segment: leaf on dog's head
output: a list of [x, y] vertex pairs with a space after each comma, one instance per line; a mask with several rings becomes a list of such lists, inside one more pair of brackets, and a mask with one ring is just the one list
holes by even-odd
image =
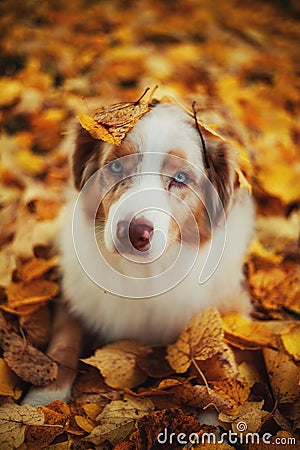
[[187, 371], [191, 364], [193, 359], [203, 361], [215, 355], [218, 351], [222, 351], [223, 328], [222, 324], [222, 320], [220, 315], [216, 308], [212, 307], [206, 310], [192, 319], [189, 325], [184, 329], [179, 338], [174, 344], [168, 346], [167, 350], [168, 354], [167, 358], [172, 368], [178, 373], [183, 373]]
[[150, 110], [149, 101], [142, 101], [142, 99], [149, 89], [146, 89], [140, 99], [135, 102], [123, 102], [105, 106], [97, 110], [93, 117], [84, 114], [77, 116], [77, 118], [83, 128], [87, 130], [94, 139], [114, 144], [119, 146], [126, 135], [134, 126], [137, 121]]

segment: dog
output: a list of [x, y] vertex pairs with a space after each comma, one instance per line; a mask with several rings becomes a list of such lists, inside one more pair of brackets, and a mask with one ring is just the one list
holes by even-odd
[[48, 353], [52, 358], [61, 363], [57, 380], [45, 389], [36, 388], [29, 391], [23, 402], [35, 405], [47, 404], [57, 399], [68, 401], [76, 371], [84, 329], [95, 332], [103, 343], [124, 339], [134, 339], [150, 344], [165, 344], [173, 342], [195, 314], [209, 306], [215, 306], [222, 313], [233, 311], [248, 315], [251, 309], [250, 301], [243, 285], [243, 259], [253, 233], [254, 221], [254, 208], [250, 193], [240, 185], [238, 175], [232, 162], [234, 151], [226, 141], [218, 138], [204, 128], [200, 129], [197, 120], [178, 106], [171, 103], [152, 101], [147, 112], [134, 123], [119, 145], [92, 137], [89, 131], [78, 125], [75, 135], [72, 164], [73, 184], [64, 213], [63, 227], [60, 239], [63, 301], [59, 304]]

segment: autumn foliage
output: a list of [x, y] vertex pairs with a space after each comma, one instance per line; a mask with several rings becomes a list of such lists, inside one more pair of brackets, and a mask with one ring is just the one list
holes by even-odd
[[[272, 439], [298, 437], [300, 428], [299, 364], [300, 360], [300, 274], [299, 234], [300, 183], [299, 68], [299, 7], [296, 2], [233, 1], [216, 2], [200, 0], [88, 2], [83, 0], [46, 2], [3, 0], [0, 5], [0, 124], [0, 311], [0, 449], [115, 449], [120, 450], [161, 448], [156, 437], [167, 427], [170, 433], [203, 434], [217, 429], [198, 420], [199, 413], [207, 407], [215, 410], [224, 428], [237, 431], [239, 422], [247, 423], [247, 432], [271, 433]], [[59, 212], [65, 200], [65, 187], [69, 176], [67, 147], [68, 123], [78, 117], [83, 127], [94, 132], [93, 112], [96, 108], [101, 119], [105, 105], [118, 102], [135, 102], [148, 86], [159, 85], [159, 94], [173, 97], [187, 108], [196, 100], [198, 118], [222, 137], [235, 141], [242, 155], [248, 153], [253, 167], [247, 166], [257, 207], [257, 232], [245, 261], [247, 285], [254, 307], [253, 322], [234, 313], [222, 318], [216, 309], [209, 308], [192, 320], [175, 342], [167, 347], [150, 347], [138, 342], [123, 341], [96, 348], [82, 359], [70, 405], [57, 401], [45, 407], [20, 406], [19, 402], [30, 385], [45, 386], [56, 378], [57, 364], [46, 355], [51, 326], [52, 306], [60, 295], [59, 255], [53, 243], [59, 227]], [[142, 102], [136, 114], [117, 134], [107, 135], [105, 139], [115, 142], [146, 112]], [[252, 450], [264, 448], [261, 443], [243, 447]], [[103, 138], [103, 130], [97, 127], [96, 138]], [[223, 444], [216, 447], [225, 450], [233, 447]], [[200, 448], [216, 448], [207, 444]]]

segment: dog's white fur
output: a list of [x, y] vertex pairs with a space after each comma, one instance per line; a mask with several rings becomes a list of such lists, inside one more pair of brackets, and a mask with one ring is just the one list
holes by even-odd
[[[134, 299], [119, 296], [104, 290], [92, 281], [79, 263], [74, 247], [72, 232], [72, 216], [78, 193], [74, 188], [64, 212], [64, 224], [61, 237], [61, 257], [63, 294], [69, 305], [71, 313], [82, 321], [85, 327], [98, 333], [103, 342], [125, 339], [137, 339], [149, 343], [166, 343], [174, 341], [193, 316], [208, 306], [215, 306], [223, 313], [234, 310], [246, 315], [250, 310], [250, 301], [242, 285], [243, 279], [242, 269], [244, 255], [253, 232], [254, 213], [252, 201], [246, 190], [241, 190], [238, 185], [234, 186], [234, 170], [230, 176], [230, 200], [226, 208], [226, 240], [223, 255], [215, 271], [206, 283], [200, 285], [198, 281], [200, 273], [210, 248], [210, 239], [200, 246], [194, 265], [186, 277], [172, 289], [154, 297]], [[168, 195], [156, 198], [160, 206], [168, 214], [155, 211], [151, 208], [140, 213], [141, 207], [147, 207], [147, 196], [143, 198], [143, 205], [137, 200], [130, 203], [130, 194], [138, 193], [144, 188], [146, 193], [153, 188], [165, 190], [160, 177], [153, 175], [142, 175], [135, 180], [111, 206], [99, 244], [109, 262], [122, 273], [129, 276], [151, 276], [151, 264], [145, 264], [147, 260], [159, 253], [161, 248], [161, 243], [154, 233], [151, 240], [152, 247], [148, 253], [136, 256], [138, 263], [130, 263], [115, 251], [114, 246], [117, 222], [124, 219], [126, 215], [142, 217], [153, 223], [155, 229], [159, 228], [166, 237], [165, 248], [165, 256], [155, 266], [155, 270], [165, 271], [181, 244], [188, 260], [193, 259], [194, 248], [181, 242], [169, 240], [171, 207], [168, 203]], [[141, 165], [141, 172], [154, 171], [160, 173], [163, 155], [175, 149], [183, 150], [189, 163], [199, 168], [201, 173], [205, 173], [199, 136], [192, 122], [188, 122], [186, 113], [173, 105], [159, 104], [139, 120], [124, 140], [144, 155]], [[47, 402], [59, 397], [66, 400], [70, 393], [70, 386], [62, 386], [54, 393], [55, 387], [36, 394], [32, 393], [24, 400], [33, 404]], [[93, 243], [87, 230], [91, 227], [82, 211], [76, 217], [78, 228], [85, 243], [86, 256], [93, 260]], [[223, 228], [217, 225], [214, 230], [213, 238], [217, 248], [222, 245], [224, 234]], [[111, 276], [111, 271], [102, 267], [101, 275], [105, 280]], [[126, 292], [126, 277], [120, 281], [125, 286], [118, 286], [119, 290]], [[173, 275], [174, 280], [182, 274], [175, 267]], [[156, 152], [158, 156], [154, 159], [146, 156]], [[137, 296], [141, 297], [148, 292], [137, 292]], [[104, 144], [107, 152], [112, 144]], [[149, 290], [153, 289], [149, 279]]]

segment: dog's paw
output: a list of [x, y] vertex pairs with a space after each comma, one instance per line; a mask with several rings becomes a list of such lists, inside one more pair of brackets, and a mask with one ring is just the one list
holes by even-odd
[[27, 394], [22, 401], [22, 405], [27, 404], [37, 407], [38, 406], [45, 406], [57, 400], [61, 400], [67, 403], [69, 401], [71, 394], [71, 386], [58, 389], [40, 388], [31, 388]]

